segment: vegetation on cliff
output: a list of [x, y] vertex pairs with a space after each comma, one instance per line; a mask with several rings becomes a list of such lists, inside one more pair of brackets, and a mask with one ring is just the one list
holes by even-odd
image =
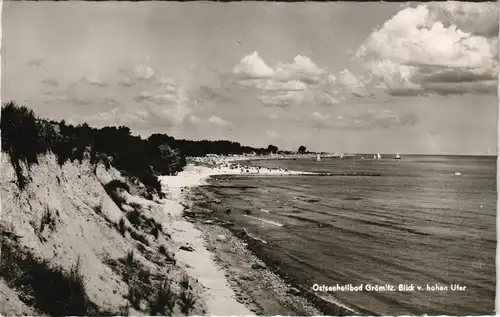
[[33, 111], [24, 106], [18, 105], [12, 101], [4, 104], [2, 108], [0, 127], [2, 134], [2, 151], [7, 152], [16, 171], [18, 186], [22, 190], [29, 179], [29, 175], [23, 175], [22, 164], [26, 164], [29, 171], [29, 166], [38, 162], [38, 156], [50, 152], [56, 154], [59, 165], [76, 160], [81, 161], [87, 158], [93, 163], [103, 162], [107, 167], [111, 164], [126, 176], [139, 181], [147, 187], [151, 194], [155, 192], [161, 195], [161, 185], [157, 178], [158, 175], [170, 175], [181, 171], [186, 164], [186, 157], [204, 156], [208, 154], [228, 155], [233, 154], [250, 154], [289, 153], [285, 151], [279, 151], [276, 146], [270, 145], [266, 148], [256, 148], [244, 146], [237, 142], [222, 140], [211, 141], [207, 140], [195, 141], [183, 139], [179, 140], [165, 134], [153, 134], [146, 139], [132, 135], [130, 128], [123, 126], [109, 126], [98, 129], [91, 127], [86, 123], [74, 126], [63, 121], [46, 120], [36, 117]]
[[93, 128], [85, 124], [75, 126], [66, 124], [64, 120], [60, 122], [44, 120], [36, 117], [33, 111], [14, 102], [8, 102], [2, 108], [0, 128], [2, 133], [2, 151], [8, 153], [15, 169], [19, 188], [23, 189], [29, 179], [29, 175], [23, 175], [22, 164], [29, 166], [38, 162], [38, 156], [50, 152], [56, 154], [59, 165], [76, 160], [81, 161], [87, 158], [93, 163], [103, 162], [107, 166], [111, 164], [126, 176], [139, 181], [147, 187], [151, 193], [161, 194], [161, 185], [156, 176], [173, 174], [181, 170], [186, 164], [185, 156], [178, 150], [156, 140], [145, 140], [137, 136], [133, 136], [129, 128], [124, 126], [116, 127]]

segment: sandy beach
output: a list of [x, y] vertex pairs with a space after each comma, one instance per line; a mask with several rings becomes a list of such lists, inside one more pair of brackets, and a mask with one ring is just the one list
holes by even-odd
[[164, 210], [172, 216], [173, 221], [170, 223], [173, 241], [178, 245], [188, 247], [190, 251], [179, 250], [176, 257], [186, 264], [189, 273], [204, 286], [207, 305], [207, 315], [253, 315], [257, 314], [272, 315], [320, 315], [320, 312], [304, 299], [298, 296], [299, 291], [287, 284], [267, 268], [268, 267], [246, 248], [246, 243], [234, 236], [229, 230], [210, 221], [198, 222], [182, 215], [192, 207], [191, 195], [193, 189], [200, 185], [206, 184], [209, 177], [217, 175], [296, 175], [305, 173], [280, 169], [265, 169], [248, 166], [238, 163], [249, 157], [238, 157], [220, 158], [197, 158], [177, 175], [160, 177], [164, 191], [167, 195]]

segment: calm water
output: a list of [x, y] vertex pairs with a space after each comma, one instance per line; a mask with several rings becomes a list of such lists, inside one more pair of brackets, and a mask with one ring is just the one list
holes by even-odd
[[[261, 251], [271, 258], [281, 270], [308, 289], [315, 283], [328, 285], [345, 284], [416, 284], [426, 288], [426, 284], [447, 286], [456, 283], [467, 287], [465, 291], [431, 292], [328, 292], [329, 296], [352, 308], [383, 315], [421, 314], [472, 315], [493, 313], [495, 292], [496, 204], [496, 157], [418, 157], [414, 156], [397, 160], [324, 159], [318, 163], [312, 160], [256, 161], [251, 164], [263, 166], [283, 167], [293, 170], [340, 173], [370, 173], [381, 176], [326, 176], [234, 177], [214, 180], [205, 190], [212, 196], [223, 201], [223, 208], [230, 207], [234, 211], [222, 217], [248, 229], [250, 233], [269, 242]], [[282, 227], [242, 215], [244, 209], [251, 209], [252, 216], [279, 223]], [[462, 176], [455, 176], [454, 172], [460, 172]]]

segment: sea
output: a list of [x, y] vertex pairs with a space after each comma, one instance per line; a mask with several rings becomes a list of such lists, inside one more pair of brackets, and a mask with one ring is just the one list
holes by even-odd
[[[282, 160], [255, 160], [247, 163], [256, 166], [321, 173], [317, 176], [215, 176], [202, 189], [208, 197], [221, 200], [224, 208], [231, 209], [230, 215], [222, 212], [217, 215], [243, 228], [252, 236], [262, 241], [258, 247], [258, 254], [283, 276], [306, 289], [329, 301], [339, 303], [364, 314], [377, 315], [491, 315], [495, 308], [496, 192], [496, 157], [450, 156], [405, 156], [400, 160], [388, 159], [376, 160], [358, 155], [354, 158], [339, 159], [335, 158]], [[327, 291], [314, 291], [323, 285], [332, 287]], [[348, 291], [353, 287], [362, 287], [357, 291]]]

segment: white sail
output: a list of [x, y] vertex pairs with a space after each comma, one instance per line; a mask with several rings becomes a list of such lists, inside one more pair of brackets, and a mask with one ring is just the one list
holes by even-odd
[[374, 154], [373, 159], [377, 159], [377, 156], [375, 155]]
[[379, 154], [381, 153], [377, 153], [377, 159], [382, 159], [381, 155]]
[[317, 161], [320, 161], [321, 159], [320, 154], [318, 154], [317, 157]]

